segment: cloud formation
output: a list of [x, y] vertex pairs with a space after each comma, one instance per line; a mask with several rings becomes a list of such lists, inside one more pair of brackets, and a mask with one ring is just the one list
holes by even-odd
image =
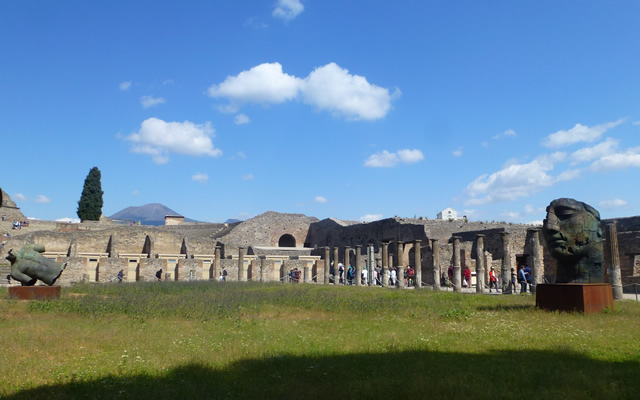
[[383, 218], [383, 215], [381, 214], [367, 214], [363, 216], [358, 219], [362, 222], [370, 222], [379, 220]]
[[516, 132], [512, 129], [509, 129], [500, 134], [494, 135], [492, 138], [495, 140], [501, 139], [502, 138], [515, 137], [517, 136]]
[[327, 201], [327, 199], [325, 197], [321, 196], [316, 196], [314, 199], [315, 202], [320, 203], [326, 203]]
[[286, 21], [289, 21], [293, 19], [303, 12], [305, 6], [298, 0], [278, 0], [272, 13], [272, 17], [280, 18]]
[[130, 87], [132, 83], [131, 81], [126, 81], [119, 84], [119, 89], [122, 91], [127, 91]]
[[632, 147], [634, 148], [629, 148], [622, 152], [618, 152], [606, 155], [594, 162], [591, 166], [591, 170], [596, 171], [607, 171], [623, 169], [630, 167], [640, 167], [640, 147]]
[[247, 115], [243, 114], [237, 114], [234, 121], [236, 125], [241, 125], [250, 123], [250, 119]]
[[282, 65], [276, 62], [260, 64], [235, 76], [229, 76], [220, 84], [209, 87], [208, 92], [210, 97], [227, 99], [229, 104], [218, 107], [222, 112], [236, 112], [245, 102], [265, 105], [276, 104], [299, 99], [318, 110], [327, 111], [333, 115], [351, 120], [374, 120], [384, 117], [390, 110], [392, 100], [401, 93], [397, 89], [392, 95], [389, 90], [369, 83], [365, 77], [350, 74], [348, 70], [344, 69], [333, 63], [318, 67], [304, 79], [283, 73]]
[[624, 200], [616, 198], [617, 199], [605, 200], [600, 202], [599, 205], [602, 208], [607, 208], [607, 209], [623, 207], [629, 204], [628, 203], [628, 202]]
[[424, 155], [420, 150], [414, 149], [413, 150], [407, 149], [400, 150], [395, 153], [391, 153], [386, 150], [372, 155], [364, 162], [364, 166], [369, 167], [394, 167], [400, 163], [406, 163], [406, 164], [419, 162], [424, 159]]
[[148, 108], [156, 106], [159, 104], [165, 103], [166, 101], [165, 99], [161, 97], [155, 98], [154, 97], [149, 95], [145, 95], [140, 98], [140, 102], [143, 107], [144, 108]]
[[561, 130], [547, 136], [543, 141], [543, 146], [554, 148], [562, 147], [581, 142], [585, 142], [590, 143], [596, 141], [607, 131], [615, 127], [624, 122], [624, 118], [619, 120], [598, 125], [591, 127], [586, 126], [578, 123], [572, 128], [568, 130]]
[[618, 140], [607, 138], [606, 140], [594, 146], [590, 147], [583, 148], [574, 152], [571, 156], [572, 162], [571, 164], [574, 165], [582, 162], [586, 162], [601, 158], [608, 155], [615, 153], [618, 148]]
[[17, 193], [13, 195], [13, 200], [22, 201], [27, 201], [27, 197], [21, 193]]
[[133, 143], [131, 152], [151, 155], [155, 164], [166, 164], [169, 160], [169, 154], [173, 153], [191, 156], [206, 156], [217, 157], [221, 155], [222, 151], [214, 147], [211, 139], [214, 135], [214, 130], [209, 122], [202, 124], [196, 124], [190, 121], [178, 122], [166, 122], [157, 118], [150, 118], [142, 122], [139, 132], [132, 133], [124, 139]]
[[44, 195], [38, 195], [34, 201], [37, 203], [45, 204], [51, 202], [51, 199], [48, 197]]
[[242, 175], [242, 180], [254, 180], [254, 178], [255, 178], [253, 174], [248, 174], [243, 176]]
[[209, 178], [207, 174], [199, 173], [197, 173], [192, 176], [192, 181], [203, 183], [207, 183]]
[[[482, 175], [468, 185], [465, 191], [469, 197], [465, 204], [477, 205], [509, 201], [528, 196], [556, 183], [558, 180], [547, 173], [553, 169], [555, 163], [561, 161], [566, 157], [565, 153], [559, 152], [549, 155], [543, 155], [526, 164], [512, 163], [506, 166], [501, 170], [491, 174]], [[566, 175], [565, 180], [570, 177]]]

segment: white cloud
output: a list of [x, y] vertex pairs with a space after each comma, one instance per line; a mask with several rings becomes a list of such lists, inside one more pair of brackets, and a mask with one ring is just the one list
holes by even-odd
[[501, 216], [509, 220], [516, 220], [521, 218], [521, 216], [519, 212], [510, 211], [506, 211], [502, 213], [501, 212]]
[[633, 147], [635, 148], [630, 148], [625, 151], [611, 154], [603, 156], [598, 160], [591, 164], [591, 169], [595, 171], [602, 171], [622, 169], [630, 167], [640, 167], [640, 147]]
[[280, 18], [286, 21], [289, 21], [293, 19], [303, 12], [305, 6], [298, 0], [278, 0], [272, 14], [273, 17]]
[[599, 205], [600, 207], [609, 209], [623, 207], [628, 205], [628, 202], [624, 200], [620, 199], [613, 199], [611, 200], [605, 200], [600, 202]]
[[151, 155], [155, 163], [164, 164], [168, 162], [170, 153], [181, 154], [191, 156], [207, 156], [216, 157], [222, 154], [221, 150], [215, 148], [211, 140], [214, 135], [214, 130], [209, 122], [202, 124], [196, 124], [190, 121], [178, 122], [166, 122], [157, 118], [150, 118], [142, 122], [140, 130], [124, 138], [133, 143], [132, 152]]
[[243, 114], [237, 114], [235, 117], [235, 124], [238, 125], [246, 124], [250, 122], [250, 118], [247, 115]]
[[144, 108], [148, 108], [153, 107], [159, 104], [165, 103], [166, 101], [165, 99], [161, 97], [155, 98], [154, 97], [149, 95], [145, 95], [140, 98], [140, 102], [143, 107]]
[[130, 87], [132, 83], [131, 81], [126, 81], [119, 84], [119, 89], [122, 91], [127, 91]]
[[542, 156], [526, 164], [511, 164], [505, 167], [501, 170], [495, 173], [482, 175], [468, 185], [465, 191], [470, 197], [466, 204], [482, 204], [502, 202], [515, 200], [522, 197], [526, 197], [546, 187], [552, 186], [555, 180], [547, 172], [553, 169], [553, 164], [551, 160], [556, 159], [552, 156]]
[[242, 176], [242, 179], [245, 180], [254, 180], [254, 178], [255, 178], [253, 174], [249, 174]]
[[314, 199], [315, 202], [320, 203], [326, 203], [327, 201], [327, 199], [325, 197], [321, 196], [316, 196]]
[[13, 196], [13, 200], [21, 201], [26, 202], [24, 201], [28, 201], [27, 197], [25, 196], [21, 193], [17, 193]]
[[577, 178], [581, 175], [582, 171], [581, 169], [569, 169], [560, 173], [556, 178], [556, 182], [558, 182], [569, 181]]
[[135, 196], [138, 196], [140, 192], [139, 191], [138, 189], [135, 189], [132, 194]]
[[596, 145], [591, 147], [583, 148], [574, 152], [571, 156], [572, 161], [572, 165], [593, 160], [598, 159], [611, 154], [615, 153], [618, 148], [618, 140], [607, 138], [606, 140]]
[[413, 150], [405, 149], [392, 154], [386, 150], [372, 155], [365, 161], [364, 165], [367, 167], [394, 167], [399, 163], [413, 163], [418, 162], [424, 159], [424, 155], [420, 150], [414, 149]]
[[457, 148], [459, 149], [454, 150], [452, 153], [453, 156], [458, 157], [462, 156], [463, 152], [462, 148]]
[[489, 145], [487, 141], [483, 141], [482, 143], [481, 141], [481, 146], [485, 147], [485, 148], [489, 146], [487, 145]]
[[245, 153], [241, 151], [237, 153], [237, 155], [239, 158], [246, 159], [247, 157]]
[[362, 222], [370, 222], [379, 220], [383, 218], [383, 215], [381, 214], [367, 214], [363, 216], [358, 219]]
[[162, 84], [165, 85], [173, 85], [174, 83], [174, 81], [170, 79], [165, 80]]
[[81, 222], [80, 219], [74, 218], [70, 218], [66, 217], [64, 218], [60, 218], [55, 220], [56, 222], [73, 223], [79, 223]]
[[633, 124], [634, 125], [640, 126], [640, 121], [634, 121]]
[[229, 98], [232, 103], [257, 103], [264, 104], [273, 103], [277, 104], [297, 97], [302, 83], [302, 79], [283, 73], [281, 64], [277, 63], [264, 63], [242, 72], [236, 76], [228, 76], [221, 84], [211, 86], [208, 90], [210, 96], [215, 98], [222, 97]]
[[319, 110], [330, 111], [333, 115], [344, 117], [349, 120], [374, 120], [384, 117], [391, 108], [391, 101], [400, 94], [399, 88], [392, 94], [386, 89], [369, 83], [365, 77], [349, 74], [349, 71], [331, 63], [317, 68], [304, 79], [283, 73], [282, 65], [276, 62], [260, 64], [235, 76], [229, 76], [220, 84], [211, 86], [207, 91], [211, 97], [228, 99], [230, 103], [216, 107], [222, 112], [237, 112], [242, 104], [253, 103], [266, 105], [277, 104], [301, 98], [305, 103]]
[[496, 140], [503, 138], [511, 137], [515, 137], [517, 136], [516, 132], [513, 129], [509, 129], [500, 134], [498, 134], [492, 137], [495, 141]]
[[581, 142], [593, 142], [599, 139], [607, 131], [615, 127], [624, 122], [624, 118], [619, 120], [598, 125], [591, 127], [586, 126], [578, 123], [572, 128], [566, 131], [561, 130], [549, 135], [548, 137], [544, 139], [542, 144], [547, 147], [561, 147]]
[[384, 117], [388, 112], [391, 106], [391, 95], [387, 89], [370, 84], [365, 77], [349, 74], [348, 70], [342, 68], [333, 62], [324, 66], [316, 68], [305, 80], [302, 92], [304, 102], [322, 110], [327, 110], [334, 114], [354, 120], [374, 120]]
[[533, 220], [535, 221], [531, 221], [527, 223], [528, 225], [537, 226], [541, 226], [543, 225], [543, 221], [541, 220]]
[[209, 178], [207, 174], [200, 173], [196, 173], [191, 177], [192, 179], [192, 181], [203, 183], [207, 183]]
[[48, 197], [44, 195], [38, 195], [34, 201], [38, 203], [46, 204], [51, 202], [51, 199]]

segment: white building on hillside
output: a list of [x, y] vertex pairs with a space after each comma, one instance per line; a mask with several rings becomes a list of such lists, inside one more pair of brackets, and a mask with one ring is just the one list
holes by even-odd
[[454, 220], [463, 219], [462, 217], [458, 217], [457, 211], [452, 208], [448, 207], [437, 214], [437, 219], [444, 220]]

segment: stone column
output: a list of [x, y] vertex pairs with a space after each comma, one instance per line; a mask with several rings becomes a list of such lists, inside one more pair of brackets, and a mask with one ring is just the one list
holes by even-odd
[[[329, 284], [330, 270], [330, 247], [326, 246], [325, 248], [324, 246], [324, 278], [323, 283], [325, 284]], [[334, 273], [336, 271], [337, 267], [337, 265], [335, 265], [334, 269]], [[320, 279], [317, 280], [320, 281]]]
[[453, 281], [454, 291], [458, 292], [462, 292], [461, 270], [460, 249], [460, 237], [456, 236], [453, 236]]
[[422, 288], [422, 272], [421, 249], [421, 240], [415, 240], [414, 245], [414, 253], [415, 275], [415, 288]]
[[609, 259], [611, 283], [614, 300], [623, 300], [623, 293], [618, 246], [617, 230], [616, 221], [611, 223], [607, 224], [607, 238], [609, 249], [610, 259]]
[[363, 265], [362, 267], [362, 245], [356, 245], [356, 286], [360, 286], [362, 285], [361, 281]]
[[484, 246], [484, 239], [485, 235], [481, 234], [476, 234], [476, 293], [484, 293], [485, 278], [485, 269]]
[[398, 266], [397, 267], [397, 274], [398, 288], [402, 289], [403, 288], [405, 287], [405, 282], [404, 277], [405, 267], [400, 265]]
[[238, 280], [241, 281], [246, 281], [246, 272], [244, 268], [244, 247], [239, 247], [238, 250]]
[[266, 257], [264, 257], [260, 259], [260, 281], [262, 282], [266, 282], [267, 280], [267, 261]]
[[350, 263], [350, 254], [351, 250], [350, 246], [346, 246], [344, 252], [344, 259], [345, 279], [345, 284], [346, 286], [348, 282], [347, 278], [347, 274]]
[[312, 269], [311, 262], [309, 261], [305, 261], [305, 263], [303, 267], [303, 283], [310, 283], [312, 280]]
[[540, 229], [527, 229], [530, 233], [531, 246], [533, 255], [532, 254], [533, 262], [531, 267], [532, 269], [532, 284], [530, 290], [531, 293], [535, 293], [536, 285], [542, 283], [543, 273], [543, 253], [539, 238]]
[[382, 257], [381, 255], [382, 261], [382, 286], [386, 288], [389, 284], [389, 261], [388, 248], [389, 242], [382, 242]]
[[433, 285], [433, 290], [437, 291], [441, 290], [440, 283], [440, 269], [439, 250], [438, 239], [431, 239], [432, 251], [432, 272], [434, 284]]
[[219, 246], [215, 246], [214, 268], [213, 274], [214, 274], [213, 280], [218, 280], [219, 278], [221, 263], [221, 247]]
[[396, 254], [396, 266], [405, 266], [404, 257], [404, 249], [403, 242], [401, 241], [397, 241]]
[[339, 266], [338, 268], [339, 260], [339, 249], [338, 247], [334, 247], [334, 254], [333, 258], [334, 262], [334, 283], [335, 285], [339, 284]]
[[511, 277], [511, 266], [510, 243], [510, 237], [507, 231], [502, 232], [503, 250], [503, 257], [501, 267], [502, 289], [502, 294], [511, 294], [514, 289], [512, 286]]

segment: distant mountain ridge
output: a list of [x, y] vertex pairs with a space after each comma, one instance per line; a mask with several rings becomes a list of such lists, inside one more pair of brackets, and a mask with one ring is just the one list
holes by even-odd
[[[164, 225], [166, 215], [183, 215], [178, 213], [164, 205], [159, 203], [151, 203], [145, 205], [136, 207], [134, 206], [128, 207], [108, 217], [114, 219], [137, 221], [139, 221], [144, 225], [153, 225], [155, 226]], [[185, 217], [185, 222], [198, 222], [198, 221], [190, 219]]]

